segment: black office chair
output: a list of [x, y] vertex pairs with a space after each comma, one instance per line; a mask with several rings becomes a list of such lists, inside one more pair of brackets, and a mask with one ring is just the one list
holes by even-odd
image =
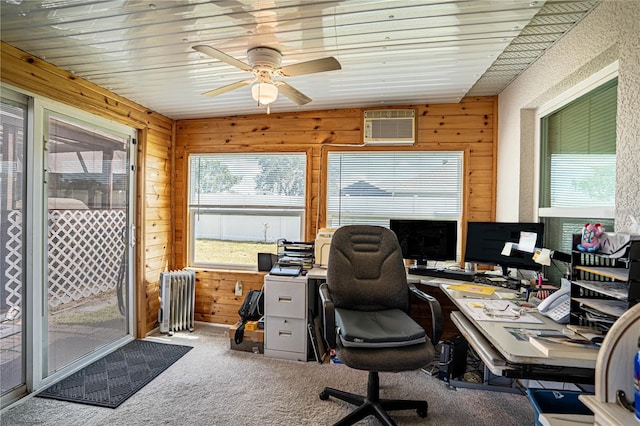
[[[396, 425], [386, 411], [415, 409], [420, 417], [427, 417], [428, 403], [424, 401], [379, 399], [379, 372], [395, 372], [418, 369], [427, 365], [435, 356], [434, 342], [438, 342], [442, 332], [442, 310], [437, 300], [407, 283], [406, 273], [400, 248], [395, 234], [387, 228], [375, 226], [353, 225], [339, 228], [333, 235], [328, 261], [327, 282], [320, 286], [325, 337], [329, 346], [334, 349], [341, 362], [352, 368], [369, 371], [367, 395], [363, 396], [327, 387], [320, 394], [320, 399], [326, 400], [331, 396], [359, 406], [335, 425], [350, 425], [370, 415], [375, 415], [384, 425]], [[425, 331], [408, 316], [410, 292], [430, 304], [433, 327], [431, 339], [426, 336]]]

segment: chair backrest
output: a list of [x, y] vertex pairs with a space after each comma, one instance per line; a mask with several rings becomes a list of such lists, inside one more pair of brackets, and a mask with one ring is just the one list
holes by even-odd
[[400, 247], [395, 233], [385, 227], [362, 225], [349, 225], [337, 229], [333, 235], [329, 256], [327, 274], [327, 285], [336, 308], [369, 311], [385, 309], [401, 309], [407, 313], [408, 307], [408, 290], [405, 268]]

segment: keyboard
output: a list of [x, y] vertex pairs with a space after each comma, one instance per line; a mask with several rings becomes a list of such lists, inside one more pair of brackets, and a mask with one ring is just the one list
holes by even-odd
[[467, 281], [471, 282], [474, 281], [474, 273], [460, 270], [446, 269], [426, 268], [422, 268], [410, 267], [407, 272], [412, 275], [417, 275], [456, 280], [463, 281]]

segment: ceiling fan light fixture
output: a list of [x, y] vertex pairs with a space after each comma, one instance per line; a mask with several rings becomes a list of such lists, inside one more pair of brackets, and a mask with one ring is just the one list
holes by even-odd
[[268, 105], [276, 100], [278, 96], [278, 89], [273, 83], [260, 82], [253, 85], [251, 89], [253, 99], [260, 105]]

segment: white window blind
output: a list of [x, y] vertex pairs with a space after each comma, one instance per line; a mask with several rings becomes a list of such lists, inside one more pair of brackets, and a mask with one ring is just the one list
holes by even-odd
[[351, 224], [367, 224], [388, 226], [390, 218], [407, 219], [445, 219], [460, 220], [462, 205], [462, 152], [399, 151], [399, 152], [377, 151], [379, 152], [330, 152], [328, 156], [327, 201], [327, 227], [336, 227]]
[[298, 153], [254, 153], [250, 154], [199, 154], [190, 156], [189, 204], [191, 223], [191, 265], [218, 265], [226, 267], [253, 268], [257, 265], [257, 252], [275, 252], [277, 239], [284, 238], [298, 242], [303, 235], [306, 179], [306, 155]]
[[542, 118], [542, 160], [540, 206], [560, 208], [565, 207], [613, 207], [615, 203], [616, 137], [617, 78], [586, 94], [556, 111]]

